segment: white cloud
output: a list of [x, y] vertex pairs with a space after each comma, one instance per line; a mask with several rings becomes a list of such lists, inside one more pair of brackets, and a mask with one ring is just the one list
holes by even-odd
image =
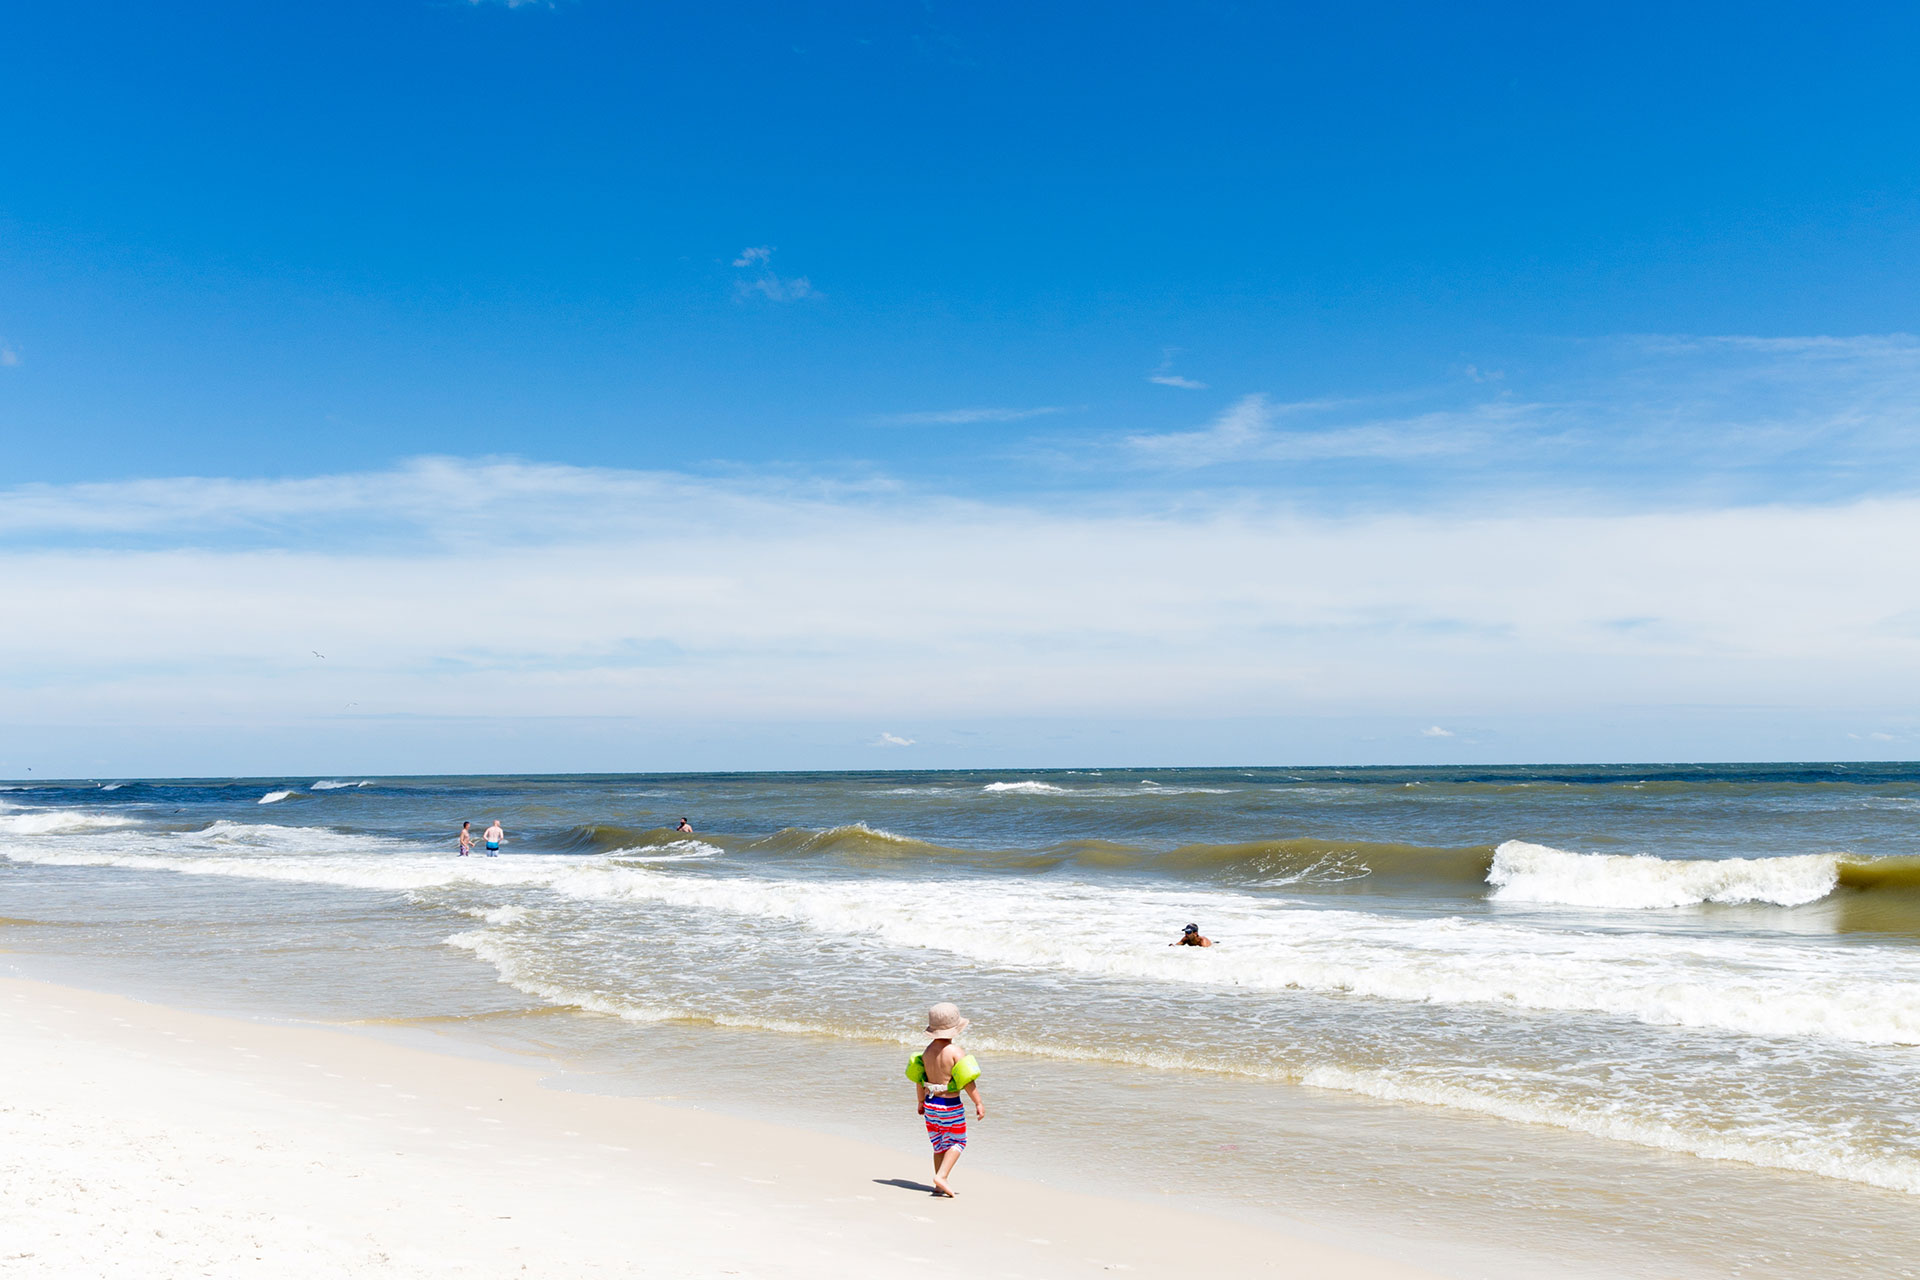
[[770, 271], [750, 281], [735, 281], [735, 293], [737, 298], [747, 298], [757, 293], [771, 301], [780, 302], [796, 301], [817, 295], [807, 277], [781, 278]]
[[1128, 441], [1136, 450], [1160, 461], [1183, 465], [1200, 465], [1229, 458], [1244, 453], [1265, 437], [1275, 414], [1264, 395], [1255, 394], [1244, 397], [1224, 411], [1206, 428], [1200, 431], [1134, 436]]
[[21, 358], [17, 350], [3, 340], [0, 340], [0, 367], [17, 367], [21, 362]]
[[34, 487], [0, 492], [0, 591], [16, 624], [0, 629], [0, 716], [10, 723], [294, 722], [358, 702], [357, 714], [745, 718], [1383, 714], [1420, 700], [1472, 705], [1473, 713], [1602, 715], [1621, 705], [1876, 707], [1920, 699], [1920, 597], [1907, 550], [1920, 540], [1920, 498], [1613, 515], [1513, 505], [1465, 514], [1318, 515], [1251, 502], [993, 502], [570, 467], [428, 459], [395, 471], [289, 481], [193, 480]]
[[1180, 353], [1180, 348], [1165, 348], [1161, 363], [1147, 375], [1147, 381], [1154, 384], [1190, 390], [1203, 390], [1209, 388], [1207, 383], [1175, 374], [1171, 371], [1174, 357]]
[[983, 407], [877, 415], [872, 421], [882, 425], [959, 425], [986, 422], [1010, 422], [1057, 414], [1068, 411], [1062, 406], [1043, 406], [1027, 408], [1001, 408]]
[[1294, 427], [1293, 421], [1322, 415], [1342, 402], [1325, 400], [1276, 405], [1261, 393], [1242, 397], [1201, 430], [1131, 436], [1126, 443], [1137, 459], [1159, 466], [1194, 468], [1236, 461], [1309, 461], [1346, 458], [1404, 460], [1466, 455], [1483, 449], [1516, 422], [1536, 419], [1536, 406], [1496, 402], [1460, 412], [1431, 412], [1387, 420], [1365, 420], [1334, 428]]
[[752, 278], [737, 279], [734, 283], [735, 298], [745, 299], [757, 294], [775, 302], [788, 302], [818, 296], [808, 277], [781, 277], [770, 266], [774, 250], [772, 246], [754, 246], [743, 249], [731, 264], [737, 268], [758, 270]]
[[1451, 738], [1455, 736], [1453, 732], [1438, 725], [1434, 725], [1420, 731], [1420, 736], [1431, 738]]
[[881, 732], [871, 744], [872, 746], [893, 748], [908, 747], [915, 745], [915, 739], [903, 737], [887, 732]]
[[1400, 394], [1278, 403], [1258, 395], [1243, 397], [1204, 428], [1128, 437], [1124, 446], [1136, 461], [1161, 468], [1197, 468], [1227, 463], [1368, 460], [1401, 464], [1401, 472], [1446, 484], [1472, 472], [1485, 477], [1531, 476], [1536, 487], [1610, 489], [1641, 502], [1653, 492], [1744, 493], [1755, 499], [1779, 495], [1902, 491], [1920, 483], [1920, 338], [1895, 333], [1848, 338], [1636, 337], [1573, 344], [1550, 364], [1554, 373], [1523, 389], [1507, 374], [1466, 365], [1466, 379]]

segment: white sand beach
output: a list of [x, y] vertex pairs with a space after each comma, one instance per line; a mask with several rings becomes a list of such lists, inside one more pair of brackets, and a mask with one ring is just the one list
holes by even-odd
[[0, 979], [0, 1034], [6, 1047], [0, 1107], [0, 1274], [8, 1277], [245, 1276], [291, 1277], [897, 1276], [932, 1267], [951, 1274], [1040, 1277], [1197, 1270], [1212, 1276], [1399, 1278], [1428, 1274], [1404, 1265], [1236, 1222], [1155, 1205], [1081, 1195], [962, 1166], [954, 1202], [927, 1196], [924, 1147], [889, 1148], [657, 1103], [553, 1090], [529, 1067], [428, 1052], [341, 1030], [213, 1017], [45, 983]]

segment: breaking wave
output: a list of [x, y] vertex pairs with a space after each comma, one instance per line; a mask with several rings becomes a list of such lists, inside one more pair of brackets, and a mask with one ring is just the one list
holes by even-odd
[[1793, 908], [1825, 899], [1838, 889], [1915, 891], [1920, 888], [1920, 859], [1901, 857], [1862, 859], [1838, 852], [1762, 858], [1668, 859], [1645, 855], [1582, 854], [1521, 841], [1507, 841], [1497, 848], [1486, 878], [1495, 900], [1608, 909], [1644, 910], [1710, 904], [1764, 904]]
[[123, 816], [55, 809], [33, 810], [12, 810], [0, 805], [0, 833], [17, 836], [61, 835], [135, 826], [134, 820]]
[[644, 828], [607, 823], [589, 823], [570, 827], [555, 837], [537, 842], [540, 848], [559, 853], [598, 853], [607, 854], [669, 845], [679, 838], [671, 828], [662, 827]]

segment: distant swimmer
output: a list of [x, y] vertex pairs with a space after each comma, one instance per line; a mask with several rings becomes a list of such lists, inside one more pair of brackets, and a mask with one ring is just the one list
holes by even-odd
[[693, 833], [693, 829], [688, 818], [683, 816], [679, 819], [678, 824], [674, 830], [678, 833]]
[[485, 849], [489, 856], [497, 856], [500, 847], [504, 840], [504, 832], [499, 820], [495, 819], [483, 834]]
[[1189, 923], [1184, 927], [1181, 937], [1169, 946], [1186, 946], [1209, 947], [1213, 945], [1212, 941], [1201, 934], [1197, 923]]
[[458, 838], [459, 856], [469, 856], [473, 842], [473, 838], [470, 828], [470, 821], [462, 821]]

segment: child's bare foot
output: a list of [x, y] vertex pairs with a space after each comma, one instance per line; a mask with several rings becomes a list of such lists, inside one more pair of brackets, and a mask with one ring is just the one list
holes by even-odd
[[953, 1199], [955, 1194], [951, 1188], [943, 1179], [936, 1175], [933, 1179], [934, 1187], [933, 1196]]

